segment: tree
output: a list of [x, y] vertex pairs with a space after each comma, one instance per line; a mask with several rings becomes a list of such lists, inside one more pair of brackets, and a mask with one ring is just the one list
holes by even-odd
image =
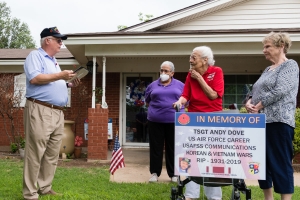
[[[138, 16], [140, 21], [143, 22], [145, 22], [151, 19], [152, 17], [153, 19], [153, 15], [148, 14], [142, 15], [144, 14], [140, 12]], [[127, 28], [127, 26], [125, 25], [118, 25], [117, 29], [118, 27], [118, 31], [119, 30]]]
[[0, 105], [0, 118], [2, 118], [5, 132], [11, 144], [16, 144], [16, 148], [21, 146], [20, 142], [22, 142], [19, 138], [23, 136], [20, 132], [20, 127], [22, 123], [22, 119], [20, 117], [20, 113], [21, 109], [20, 105], [23, 99], [23, 95], [22, 93], [23, 89], [21, 85], [17, 79], [14, 83], [14, 74], [2, 74], [4, 73], [0, 74], [0, 100], [1, 98]]
[[5, 49], [3, 48], [18, 49], [35, 48], [35, 42], [32, 37], [28, 26], [26, 23], [22, 23], [19, 19], [11, 17], [11, 13], [10, 9], [5, 2], [0, 2], [0, 48]]
[[[140, 12], [138, 16], [140, 21], [143, 22], [145, 22], [151, 19], [152, 17], [153, 19], [153, 15], [145, 14], [143, 17], [143, 13]], [[143, 18], [146, 17], [145, 19]]]

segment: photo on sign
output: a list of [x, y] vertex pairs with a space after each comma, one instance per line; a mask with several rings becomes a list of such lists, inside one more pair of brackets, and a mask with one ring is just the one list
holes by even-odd
[[191, 159], [184, 157], [179, 157], [179, 173], [188, 173], [190, 172], [191, 164]]

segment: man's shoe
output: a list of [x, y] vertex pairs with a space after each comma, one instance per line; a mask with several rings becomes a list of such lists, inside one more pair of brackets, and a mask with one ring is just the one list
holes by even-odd
[[158, 181], [158, 177], [156, 173], [153, 173], [150, 179], [149, 178], [149, 182], [157, 182]]
[[51, 188], [49, 191], [45, 193], [41, 193], [40, 195], [61, 195], [57, 193], [53, 190]]
[[177, 179], [179, 179], [175, 176], [174, 175], [171, 179], [172, 182], [177, 182]]
[[185, 200], [198, 200], [198, 198], [193, 198], [185, 197]]
[[38, 198], [30, 199], [23, 198], [25, 199], [23, 200], [38, 200]]

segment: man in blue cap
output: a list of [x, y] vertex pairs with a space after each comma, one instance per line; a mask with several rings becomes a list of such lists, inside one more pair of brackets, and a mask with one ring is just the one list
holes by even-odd
[[68, 94], [67, 87], [74, 87], [80, 84], [80, 80], [76, 79], [70, 83], [65, 82], [75, 76], [72, 70], [67, 70], [61, 71], [56, 59], [54, 56], [60, 51], [62, 45], [62, 41], [67, 39], [67, 35], [61, 35], [56, 26], [49, 28], [45, 28], [41, 33], [41, 47], [31, 52], [27, 57], [24, 64], [24, 68], [26, 76], [26, 96], [27, 100], [24, 110], [24, 127], [26, 143], [25, 150], [23, 178], [23, 197], [26, 199], [38, 199], [39, 195], [56, 195], [57, 193], [52, 190], [52, 184], [57, 164], [63, 134], [64, 122], [64, 118], [63, 107], [67, 104], [68, 98]]

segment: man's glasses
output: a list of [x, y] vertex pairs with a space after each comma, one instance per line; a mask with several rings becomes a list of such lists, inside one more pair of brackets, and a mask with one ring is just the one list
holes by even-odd
[[56, 40], [58, 44], [60, 44], [64, 41], [63, 40], [54, 38], [49, 38], [47, 39], [52, 39]]
[[169, 73], [171, 71], [162, 69], [160, 71], [161, 73], [165, 72], [163, 73]]

